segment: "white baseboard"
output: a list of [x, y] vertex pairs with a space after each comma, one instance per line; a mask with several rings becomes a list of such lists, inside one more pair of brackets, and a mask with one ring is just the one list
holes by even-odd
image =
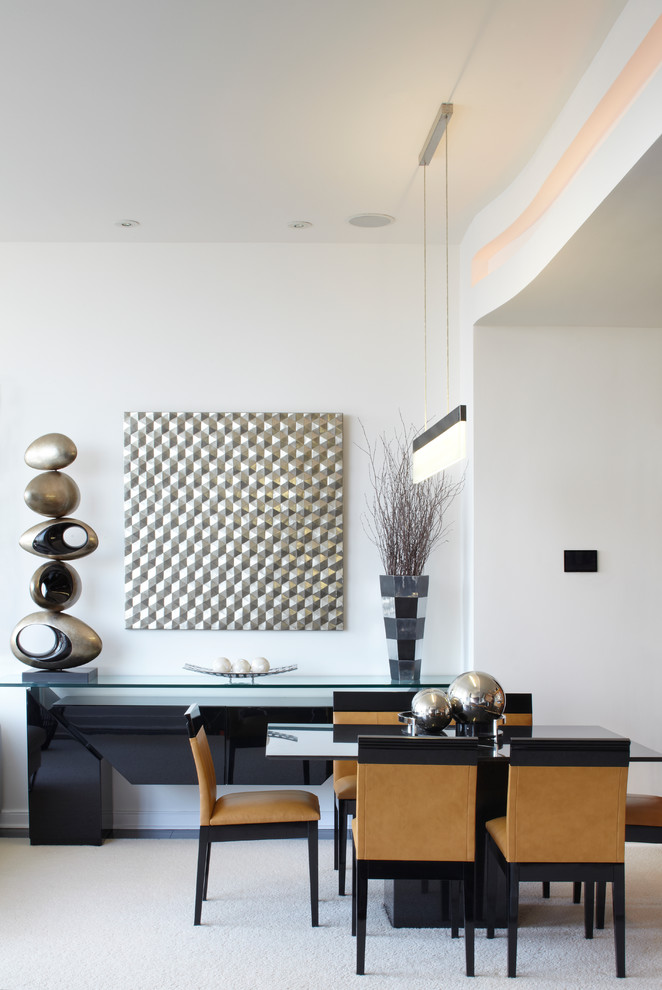
[[27, 829], [29, 825], [29, 819], [27, 810], [15, 811], [6, 811], [4, 810], [0, 812], [0, 828], [5, 829]]

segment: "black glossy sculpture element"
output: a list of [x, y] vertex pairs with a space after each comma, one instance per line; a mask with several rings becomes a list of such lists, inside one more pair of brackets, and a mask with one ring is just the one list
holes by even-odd
[[[13, 653], [22, 662], [30, 666], [51, 671], [58, 671], [83, 665], [98, 656], [102, 648], [102, 642], [96, 632], [80, 620], [62, 613], [79, 599], [81, 588], [80, 579], [75, 569], [63, 561], [86, 557], [98, 547], [98, 537], [89, 525], [68, 515], [78, 507], [81, 496], [76, 482], [58, 469], [73, 462], [78, 454], [75, 444], [63, 434], [51, 433], [36, 439], [25, 452], [26, 465], [42, 472], [26, 486], [24, 497], [27, 506], [37, 513], [51, 517], [30, 527], [19, 539], [20, 546], [28, 552], [48, 560], [33, 573], [30, 585], [30, 594], [34, 602], [44, 610], [24, 617], [12, 632], [10, 644]], [[87, 678], [97, 673], [86, 671]]]
[[[63, 518], [47, 522], [37, 523], [25, 532], [20, 538], [19, 542], [21, 547], [29, 552], [34, 554], [59, 560], [69, 560], [81, 558], [93, 552], [98, 547], [98, 537], [92, 528], [82, 521], [72, 518]], [[76, 545], [75, 541], [67, 542], [67, 533], [75, 528], [83, 531], [84, 542], [80, 545]]]
[[30, 587], [30, 593], [33, 600], [40, 608], [52, 611], [60, 611], [73, 606], [80, 596], [81, 586], [79, 575], [74, 568], [62, 561], [53, 560], [44, 564], [35, 571], [32, 577]]
[[[81, 620], [69, 615], [51, 612], [36, 612], [24, 617], [13, 630], [10, 642], [11, 650], [17, 658], [32, 667], [49, 670], [60, 670], [81, 665], [94, 659], [101, 652], [102, 644], [97, 634]], [[22, 635], [26, 629], [37, 626], [47, 628], [53, 635], [53, 645], [44, 652], [39, 653], [22, 644]]]

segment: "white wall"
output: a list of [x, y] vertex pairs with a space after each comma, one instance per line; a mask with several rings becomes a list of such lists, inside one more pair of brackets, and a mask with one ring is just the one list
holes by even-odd
[[[81, 488], [81, 504], [76, 514], [99, 533], [100, 549], [77, 564], [84, 591], [73, 612], [99, 632], [105, 646], [97, 664], [103, 673], [178, 673], [186, 661], [207, 665], [215, 656], [265, 655], [274, 663], [296, 663], [303, 674], [387, 672], [387, 663], [377, 577], [381, 569], [376, 552], [363, 533], [360, 520], [367, 477], [365, 457], [354, 444], [360, 437], [359, 419], [372, 437], [397, 423], [398, 413], [420, 426], [422, 419], [422, 292], [420, 247], [412, 246], [189, 245], [0, 244], [2, 355], [0, 370], [0, 544], [5, 575], [0, 614], [7, 644], [15, 623], [35, 608], [27, 589], [38, 560], [18, 548], [18, 536], [38, 519], [23, 503], [23, 489], [34, 473], [22, 462], [25, 449], [34, 438], [51, 431], [64, 432], [76, 442], [80, 454], [68, 471]], [[346, 629], [341, 632], [282, 632], [126, 631], [123, 626], [123, 411], [131, 409], [219, 411], [342, 411], [345, 415], [345, 499]], [[460, 671], [459, 539], [438, 549], [429, 567], [432, 581], [423, 673]], [[23, 691], [0, 691], [0, 736], [3, 754], [3, 811], [0, 824], [25, 824]], [[182, 807], [196, 816], [196, 797], [172, 789], [143, 794], [142, 807], [164, 826], [181, 824]], [[125, 825], [137, 798], [119, 783], [115, 809]], [[23, 668], [6, 647], [0, 659], [0, 675], [19, 676]]]
[[[660, 519], [662, 424], [662, 330], [534, 327], [500, 328], [485, 326], [475, 332], [475, 665], [498, 673], [506, 690], [533, 691], [536, 722], [603, 724], [658, 750], [662, 749], [662, 723], [659, 714], [662, 680], [660, 622], [662, 590], [662, 527]], [[598, 549], [598, 573], [563, 573], [563, 549]], [[657, 790], [662, 786], [662, 769], [631, 769], [630, 788]]]

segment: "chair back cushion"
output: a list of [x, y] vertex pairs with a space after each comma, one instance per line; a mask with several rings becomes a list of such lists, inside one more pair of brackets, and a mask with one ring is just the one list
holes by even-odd
[[512, 726], [533, 725], [532, 700], [532, 693], [516, 693], [508, 692], [506, 695], [506, 703], [504, 712], [501, 718], [501, 724]]
[[475, 827], [477, 740], [430, 737], [401, 738], [359, 737], [359, 754], [357, 780], [356, 852], [359, 859], [422, 861], [473, 861], [475, 853]]
[[619, 863], [624, 861], [625, 813], [629, 751], [629, 740], [550, 740], [517, 738], [512, 740], [507, 804], [505, 857], [510, 862], [588, 862]]
[[204, 826], [209, 825], [216, 801], [217, 784], [213, 761], [205, 729], [201, 726], [194, 737], [190, 737], [190, 742], [197, 774], [200, 794], [200, 824]]
[[[387, 691], [343, 691], [333, 692], [333, 724], [388, 724], [399, 725], [398, 713], [411, 707], [411, 699], [415, 696], [415, 691]], [[336, 783], [343, 777], [356, 775], [356, 760], [336, 760], [333, 764], [333, 778]], [[365, 710], [358, 706], [366, 706]]]

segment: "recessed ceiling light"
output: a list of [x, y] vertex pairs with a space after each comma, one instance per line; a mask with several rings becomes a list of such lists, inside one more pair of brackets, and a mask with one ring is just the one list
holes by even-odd
[[313, 226], [312, 222], [301, 220], [296, 221], [288, 222], [288, 227], [294, 229], [302, 229], [309, 228]]
[[140, 226], [140, 222], [136, 220], [124, 219], [116, 222], [115, 221], [115, 225], [125, 228], [137, 227]]
[[389, 215], [376, 213], [364, 213], [349, 218], [348, 222], [353, 225], [366, 228], [375, 228], [389, 225], [395, 222], [395, 218]]

